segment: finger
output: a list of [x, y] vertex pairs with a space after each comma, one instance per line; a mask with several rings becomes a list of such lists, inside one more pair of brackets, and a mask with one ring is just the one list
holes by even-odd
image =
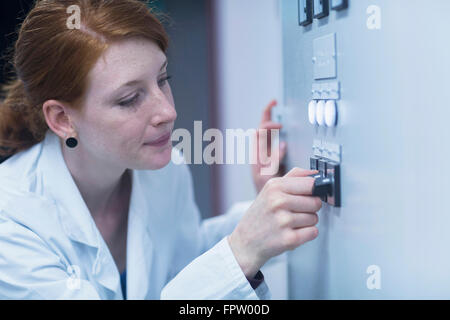
[[258, 130], [256, 130], [256, 139], [266, 141], [270, 144], [272, 137], [276, 132], [271, 131], [273, 130], [278, 130], [278, 136], [277, 134], [278, 138], [280, 134], [279, 132], [282, 127], [282, 125], [273, 123], [267, 123], [263, 126], [265, 127], [258, 128]]
[[286, 170], [285, 165], [283, 162], [287, 152], [287, 143], [284, 141], [283, 140], [280, 144], [279, 152], [278, 157], [279, 161], [278, 159], [279, 166], [278, 171], [275, 175], [276, 177], [280, 177], [284, 175], [286, 173], [285, 170]]
[[[261, 128], [256, 131], [257, 135], [256, 139], [257, 143], [257, 150], [256, 148], [257, 156], [257, 163], [266, 166], [272, 165], [272, 151], [274, 151], [276, 159], [279, 163], [286, 153], [286, 143], [281, 143], [278, 145], [279, 139], [279, 135], [272, 137], [273, 131], [272, 133], [270, 129], [280, 130], [281, 125], [269, 121], [264, 124], [267, 128]], [[276, 148], [278, 146], [278, 150], [274, 150], [271, 148]], [[275, 146], [272, 144], [275, 143]]]
[[292, 250], [303, 244], [307, 242], [315, 239], [318, 235], [318, 231], [317, 227], [313, 226], [312, 227], [308, 227], [295, 229], [290, 230], [286, 237], [289, 239], [289, 249]]
[[283, 177], [307, 177], [314, 174], [316, 174], [319, 172], [316, 170], [307, 170], [296, 167], [292, 169]]
[[290, 177], [285, 175], [281, 180], [280, 186], [280, 190], [288, 194], [295, 195], [308, 195], [306, 196], [312, 195], [315, 179], [309, 176], [303, 177]]
[[[266, 142], [265, 143], [264, 145], [269, 149], [271, 149], [272, 138], [274, 138], [279, 137], [280, 133], [279, 132], [283, 125], [271, 122], [265, 122], [265, 123], [261, 125], [263, 126], [257, 130], [257, 139], [262, 143]], [[278, 134], [273, 137], [274, 133], [275, 135], [277, 133], [272, 130], [278, 131]]]
[[292, 231], [295, 233], [297, 240], [297, 247], [309, 241], [313, 240], [317, 237], [319, 232], [317, 227], [313, 226], [310, 226], [312, 227], [308, 227], [295, 229]]
[[272, 138], [272, 134], [271, 130], [264, 131], [266, 132], [260, 131], [258, 133], [258, 138], [257, 136], [259, 146], [262, 154], [263, 155], [267, 154], [268, 156], [272, 156], [272, 153], [273, 149], [271, 148], [275, 148], [278, 146], [279, 150], [278, 155], [279, 160], [281, 155], [280, 153], [283, 151], [285, 152], [286, 151], [281, 148], [283, 148], [282, 144], [279, 141], [279, 135]]
[[284, 163], [282, 162], [281, 161], [283, 160], [280, 160], [280, 164], [278, 174], [277, 172], [277, 177], [280, 177], [284, 175], [285, 173], [286, 175], [286, 167]]
[[277, 105], [277, 101], [275, 100], [273, 100], [267, 105], [263, 112], [262, 122], [270, 121], [271, 119], [271, 109]]
[[314, 225], [318, 224], [319, 218], [317, 214], [315, 213], [296, 213], [291, 215], [293, 216], [290, 226], [291, 227], [295, 229], [309, 227], [316, 226]]
[[267, 130], [258, 131], [257, 143], [258, 145], [257, 155], [258, 163], [262, 165], [266, 166], [270, 165], [272, 159], [271, 158], [271, 141], [269, 140], [269, 136], [267, 131]]
[[315, 213], [320, 210], [322, 206], [322, 200], [318, 197], [304, 196], [285, 194], [284, 196], [285, 201], [283, 205], [282, 204], [283, 209], [288, 210], [291, 212], [300, 213]]
[[284, 126], [282, 124], [270, 121], [267, 121], [260, 124], [260, 128], [258, 129], [264, 129], [269, 130], [276, 129], [280, 129]]
[[284, 141], [283, 140], [280, 144], [279, 159], [280, 159], [279, 162], [281, 163], [285, 156], [287, 151], [287, 143]]

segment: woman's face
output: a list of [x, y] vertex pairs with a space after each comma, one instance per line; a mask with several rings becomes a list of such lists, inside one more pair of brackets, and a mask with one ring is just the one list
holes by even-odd
[[[74, 111], [74, 122], [79, 144], [77, 148], [81, 148], [102, 163], [107, 163], [117, 167], [141, 170], [154, 170], [162, 168], [170, 162], [172, 146], [170, 136], [172, 132], [177, 115], [170, 86], [167, 80], [167, 62], [165, 54], [156, 44], [150, 41], [136, 38], [112, 44], [91, 71], [89, 76], [90, 84], [86, 94], [85, 105], [78, 111]], [[162, 137], [169, 135], [165, 143], [154, 145], [148, 144]]]

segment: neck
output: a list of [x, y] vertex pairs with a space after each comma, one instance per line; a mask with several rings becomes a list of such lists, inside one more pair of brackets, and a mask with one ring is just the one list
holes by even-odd
[[114, 208], [120, 202], [120, 198], [125, 194], [130, 185], [128, 184], [130, 176], [129, 170], [119, 168], [111, 166], [99, 160], [87, 156], [81, 149], [73, 150], [69, 150], [62, 146], [62, 153], [69, 170], [89, 210], [91, 214], [94, 218], [100, 218], [110, 212], [109, 208]]

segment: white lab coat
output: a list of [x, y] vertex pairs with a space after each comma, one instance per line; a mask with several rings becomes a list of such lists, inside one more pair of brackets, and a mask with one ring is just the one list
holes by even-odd
[[[123, 299], [119, 271], [108, 248], [94, 222], [64, 161], [58, 137], [49, 129], [44, 141], [13, 156], [0, 166], [0, 298], [7, 299]], [[270, 299], [270, 293], [265, 281], [254, 291], [238, 264], [225, 237], [230, 234], [251, 202], [239, 203], [234, 206], [224, 215], [202, 221], [193, 194], [191, 174], [186, 164], [178, 165], [170, 162], [165, 168], [154, 171], [144, 171], [132, 170], [132, 190], [128, 223], [126, 271], [127, 269], [127, 299]], [[171, 157], [181, 157], [179, 153], [173, 149]]]

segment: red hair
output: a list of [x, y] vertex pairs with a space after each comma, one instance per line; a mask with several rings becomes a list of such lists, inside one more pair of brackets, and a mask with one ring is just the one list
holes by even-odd
[[[88, 74], [98, 60], [111, 43], [133, 37], [142, 37], [154, 42], [166, 53], [169, 40], [164, 28], [154, 12], [149, 7], [147, 2], [136, 0], [37, 0], [22, 24], [14, 48], [13, 57], [10, 62], [14, 67], [16, 76], [1, 88], [4, 101], [0, 105], [0, 156], [9, 156], [26, 149], [42, 141], [48, 129], [42, 109], [43, 103], [48, 100], [54, 99], [66, 102], [73, 108], [80, 108], [88, 85]], [[80, 29], [72, 29], [68, 27], [68, 21], [71, 15], [67, 10], [71, 5], [77, 5], [80, 10]]]

